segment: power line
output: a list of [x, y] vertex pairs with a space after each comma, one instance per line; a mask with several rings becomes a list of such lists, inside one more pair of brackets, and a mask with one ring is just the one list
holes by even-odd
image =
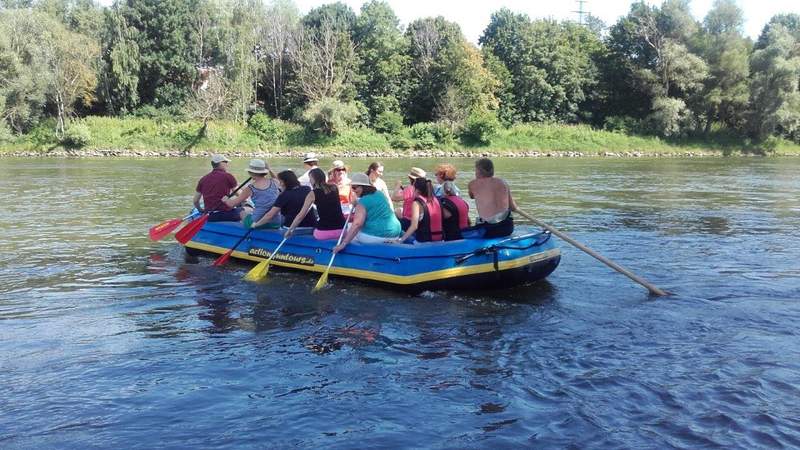
[[578, 5], [578, 10], [572, 11], [574, 13], [578, 14], [578, 23], [582, 25], [585, 23], [584, 19], [589, 13], [584, 7], [585, 4], [588, 3], [588, 0], [575, 0]]

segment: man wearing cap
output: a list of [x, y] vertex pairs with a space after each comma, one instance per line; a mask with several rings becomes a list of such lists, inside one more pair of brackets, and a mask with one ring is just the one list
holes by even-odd
[[[195, 207], [201, 211], [209, 211], [209, 222], [228, 221], [240, 221], [240, 208], [232, 208], [224, 202], [225, 197], [231, 194], [232, 190], [236, 188], [237, 182], [234, 176], [227, 171], [229, 161], [225, 156], [218, 154], [214, 154], [211, 159], [212, 171], [207, 174], [200, 179], [197, 185], [193, 201]], [[201, 197], [203, 200], [203, 208], [201, 208], [200, 202]]]
[[301, 185], [311, 187], [311, 182], [309, 176], [309, 172], [314, 168], [318, 167], [318, 159], [315, 153], [309, 152], [304, 155], [303, 161], [305, 172], [302, 176], [298, 177], [298, 181], [299, 181]]
[[398, 218], [404, 218], [410, 220], [412, 212], [411, 211], [413, 202], [416, 195], [414, 185], [413, 187], [414, 181], [418, 178], [426, 178], [426, 173], [422, 168], [412, 167], [408, 175], [409, 185], [404, 187], [399, 179], [392, 195], [392, 200], [403, 202], [402, 208], [397, 210], [396, 214]]

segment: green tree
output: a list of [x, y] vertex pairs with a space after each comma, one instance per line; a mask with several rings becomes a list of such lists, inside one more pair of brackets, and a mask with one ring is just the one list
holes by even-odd
[[105, 12], [106, 32], [103, 42], [103, 49], [102, 92], [107, 109], [113, 114], [125, 114], [134, 110], [138, 105], [140, 100], [138, 90], [140, 66], [140, 57], [139, 48], [135, 38], [136, 31], [128, 25], [124, 16], [120, 11], [120, 6], [116, 4]]
[[773, 134], [781, 134], [800, 141], [800, 94], [798, 90], [798, 80], [800, 80], [800, 48], [798, 41], [786, 27], [781, 24], [769, 24], [760, 43], [764, 46], [754, 52], [751, 59], [751, 85], [750, 100], [751, 104], [750, 129], [753, 136], [762, 140]]
[[196, 76], [195, 66], [201, 62], [201, 56], [198, 52], [196, 31], [193, 22], [193, 14], [198, 6], [198, 0], [126, 0], [120, 8], [128, 26], [136, 30], [134, 38], [139, 49], [140, 66], [138, 87], [140, 102], [158, 107], [182, 104], [189, 95], [191, 85]]
[[409, 68], [410, 58], [407, 53], [408, 43], [400, 31], [399, 20], [387, 2], [380, 0], [373, 0], [363, 5], [354, 27], [354, 40], [359, 58], [358, 98], [369, 110], [372, 120], [381, 113], [389, 111], [398, 112], [406, 94], [404, 82]]
[[257, 56], [263, 64], [265, 97], [269, 112], [275, 117], [287, 117], [290, 112], [290, 107], [294, 102], [293, 93], [287, 92], [287, 88], [293, 75], [290, 55], [295, 54], [293, 46], [297, 39], [300, 17], [297, 8], [288, 0], [277, 0], [268, 7], [265, 16], [265, 24], [256, 50]]

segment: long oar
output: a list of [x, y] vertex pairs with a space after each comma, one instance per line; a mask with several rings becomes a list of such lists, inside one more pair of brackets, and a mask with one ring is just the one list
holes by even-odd
[[[210, 210], [206, 210], [200, 218], [190, 223], [179, 231], [175, 236], [177, 241], [184, 245], [190, 241], [203, 227], [209, 218]], [[250, 176], [245, 181], [238, 186], [234, 191], [227, 196], [229, 198], [234, 195], [252, 179]], [[220, 207], [224, 201], [222, 198], [214, 208], [214, 210]]]
[[277, 253], [287, 240], [287, 238], [283, 238], [283, 239], [273, 252], [267, 260], [261, 262], [248, 272], [244, 278], [245, 280], [252, 281], [257, 281], [267, 276], [269, 269], [269, 265], [272, 260]]
[[634, 274], [628, 270], [605, 257], [548, 224], [541, 221], [533, 217], [518, 209], [516, 212], [536, 224], [542, 227], [558, 237], [581, 250], [620, 273], [628, 277], [632, 280], [648, 289], [650, 293], [660, 296], [665, 296], [669, 294], [640, 277]]
[[[312, 289], [312, 293], [316, 292], [323, 288], [327, 284], [328, 276], [331, 267], [335, 257], [337, 253], [333, 253], [329, 262], [325, 270], [316, 284]], [[346, 223], [339, 237], [336, 245], [339, 245], [347, 228]]]
[[200, 215], [193, 212], [185, 217], [172, 219], [161, 223], [150, 228], [149, 233], [149, 238], [154, 241], [157, 241], [163, 238], [169, 234], [173, 231], [185, 221], [190, 220], [194, 215]]
[[233, 252], [250, 234], [254, 229], [250, 228], [234, 245], [231, 249], [226, 252], [215, 260], [212, 265], [215, 266], [220, 266], [225, 264], [230, 257]]

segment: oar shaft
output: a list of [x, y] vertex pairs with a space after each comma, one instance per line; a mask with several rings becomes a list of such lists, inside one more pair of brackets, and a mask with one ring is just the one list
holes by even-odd
[[522, 211], [518, 210], [516, 212], [536, 224], [549, 231], [563, 240], [583, 251], [603, 263], [620, 273], [628, 277], [632, 280], [648, 289], [653, 294], [660, 296], [665, 296], [669, 294], [618, 264], [603, 256], [588, 247], [548, 224], [537, 219], [529, 215]]

